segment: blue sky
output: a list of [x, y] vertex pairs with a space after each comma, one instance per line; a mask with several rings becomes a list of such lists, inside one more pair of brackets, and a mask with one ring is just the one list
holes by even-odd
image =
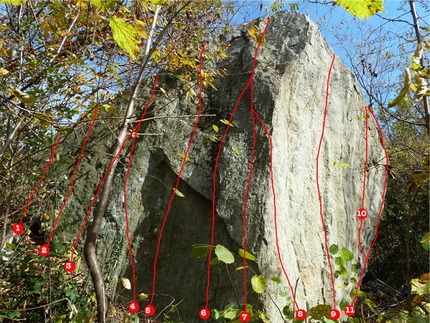
[[[396, 94], [394, 90], [394, 83], [402, 81], [404, 68], [408, 66], [410, 60], [409, 56], [415, 50], [416, 42], [410, 42], [400, 37], [409, 33], [408, 39], [414, 40], [415, 34], [412, 24], [412, 17], [409, 11], [409, 5], [407, 1], [395, 0], [385, 0], [383, 6], [385, 11], [376, 16], [361, 20], [352, 15], [340, 6], [311, 3], [309, 1], [287, 0], [284, 9], [289, 10], [292, 3], [298, 3], [298, 12], [308, 15], [318, 26], [321, 32], [335, 52], [351, 70], [351, 62], [357, 63], [354, 57], [348, 57], [347, 52], [351, 55], [362, 54], [375, 69], [380, 78], [370, 80], [376, 84], [380, 83], [390, 87], [390, 93], [385, 96], [383, 100], [393, 99]], [[240, 9], [233, 22], [241, 23], [248, 22], [258, 17], [267, 15], [266, 11], [275, 0], [262, 0], [236, 0], [235, 3]], [[419, 22], [421, 26], [430, 28], [430, 21], [429, 8], [425, 9], [426, 1], [422, 0], [415, 0], [417, 13], [422, 17]], [[374, 50], [380, 50], [382, 54], [372, 55]], [[387, 39], [382, 44], [378, 41], [384, 37]], [[385, 55], [391, 55], [392, 59], [386, 59]], [[400, 21], [386, 21], [394, 18]], [[358, 63], [358, 68], [362, 68]]]

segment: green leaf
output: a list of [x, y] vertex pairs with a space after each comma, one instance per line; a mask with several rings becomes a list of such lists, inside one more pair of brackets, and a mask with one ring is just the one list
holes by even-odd
[[354, 15], [361, 19], [370, 17], [375, 14], [379, 12], [386, 12], [383, 8], [383, 0], [358, 0], [360, 1], [354, 0], [334, 0], [334, 3], [344, 8], [353, 15]]
[[278, 284], [282, 283], [281, 282], [281, 281], [279, 277], [274, 275], [274, 276], [271, 277], [271, 280]]
[[219, 127], [215, 125], [212, 125], [212, 128], [217, 132], [219, 132]]
[[364, 301], [372, 311], [376, 314], [378, 314], [378, 313], [375, 309], [374, 307], [377, 305], [371, 300], [367, 298], [365, 299], [364, 300]]
[[230, 264], [234, 262], [234, 257], [233, 255], [228, 249], [221, 245], [217, 245], [215, 249], [215, 253], [220, 261], [221, 261], [227, 264]]
[[342, 266], [346, 264], [346, 262], [343, 258], [339, 257], [336, 257], [335, 260], [335, 264], [338, 266]]
[[264, 276], [260, 275], [254, 275], [251, 280], [251, 284], [254, 291], [259, 294], [263, 293], [265, 289], [266, 285], [266, 280]]
[[14, 251], [16, 247], [15, 246], [14, 244], [8, 242], [7, 244], [6, 242], [6, 248], [11, 251]]
[[430, 248], [430, 232], [427, 232], [420, 241], [422, 245], [425, 250], [429, 250]]
[[212, 265], [216, 265], [224, 262], [220, 261], [217, 257], [215, 258], [213, 258], [210, 263]]
[[177, 189], [173, 188], [175, 194], [180, 197], [184, 198], [185, 197], [184, 194]]
[[340, 251], [340, 254], [341, 258], [345, 260], [346, 261], [350, 261], [354, 259], [354, 257], [353, 253], [346, 248], [342, 248]]
[[242, 155], [242, 153], [240, 149], [236, 147], [232, 147], [232, 148], [238, 155]]
[[332, 244], [329, 248], [330, 253], [334, 255], [335, 254], [337, 253], [339, 249], [337, 245], [336, 244]]
[[201, 258], [202, 258], [208, 255], [210, 251], [210, 246], [208, 245], [197, 245], [199, 246], [194, 246], [191, 251], [191, 256], [198, 259]]
[[339, 269], [342, 275], [345, 279], [347, 279], [349, 275], [347, 270], [342, 264]]
[[0, 3], [3, 3], [15, 5], [20, 5], [26, 2], [28, 0], [0, 0]]
[[342, 300], [341, 301], [339, 305], [339, 306], [342, 311], [350, 304], [344, 299]]
[[287, 305], [283, 307], [282, 312], [286, 317], [289, 317], [291, 315], [291, 311], [290, 306]]
[[[256, 257], [251, 254], [248, 252], [246, 252], [246, 259], [248, 259], [252, 261], [256, 261]], [[238, 253], [243, 259], [244, 255], [244, 251], [243, 249], [240, 249], [239, 248]]]
[[402, 89], [398, 95], [394, 100], [390, 100], [388, 103], [388, 107], [393, 107], [398, 105], [404, 100], [408, 93], [410, 87], [412, 83], [411, 81], [411, 77], [409, 69], [405, 69], [405, 76], [404, 85]]
[[134, 27], [129, 24], [123, 20], [114, 16], [109, 18], [109, 23], [112, 30], [114, 40], [117, 45], [121, 48], [127, 52], [130, 57], [136, 59], [139, 52], [138, 44], [140, 43], [137, 32]]
[[[7, 312], [6, 315], [11, 318], [18, 317], [22, 316], [20, 315], [22, 314], [18, 311], [14, 311], [16, 312]], [[1, 0], [0, 1], [1, 3]]]
[[270, 321], [267, 315], [265, 315], [267, 314], [261, 311], [257, 311], [258, 318], [261, 320], [262, 320], [263, 323], [270, 323]]
[[113, 114], [117, 114], [117, 112], [111, 105], [107, 104], [103, 104], [102, 106], [105, 111], [109, 113], [115, 115]]

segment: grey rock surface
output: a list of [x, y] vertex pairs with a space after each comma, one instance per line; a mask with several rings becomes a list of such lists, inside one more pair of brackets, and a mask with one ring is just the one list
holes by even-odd
[[[295, 291], [299, 307], [309, 309], [319, 304], [333, 305], [330, 279], [316, 185], [316, 157], [323, 123], [327, 74], [334, 53], [309, 18], [292, 12], [279, 12], [272, 17], [265, 40], [258, 53], [254, 82], [254, 107], [270, 132], [273, 143], [273, 160], [280, 255]], [[195, 259], [189, 256], [193, 245], [210, 243], [212, 182], [215, 158], [219, 144], [208, 139], [215, 134], [212, 125], [218, 125], [221, 134], [226, 126], [219, 119], [229, 119], [238, 98], [250, 77], [256, 43], [249, 35], [245, 26], [221, 37], [219, 41], [230, 44], [227, 50], [228, 57], [217, 63], [216, 68], [226, 68], [227, 75], [214, 81], [216, 89], [205, 90], [203, 113], [217, 115], [202, 118], [178, 188], [186, 198], [175, 197], [165, 225], [157, 267], [156, 296], [154, 305], [160, 313], [169, 303], [182, 301], [178, 308], [182, 320], [188, 323], [200, 322], [197, 311], [205, 305], [206, 259]], [[182, 161], [178, 153], [185, 153], [196, 117], [180, 117], [197, 114], [198, 98], [187, 101], [180, 93], [178, 81], [171, 75], [161, 75], [159, 85], [168, 93], [168, 97], [159, 91], [150, 107], [152, 120], [144, 123], [135, 149], [128, 187], [129, 228], [135, 261], [138, 293], [151, 294], [154, 259], [163, 219]], [[359, 224], [355, 214], [361, 203], [365, 157], [365, 104], [355, 77], [337, 57], [332, 70], [325, 131], [319, 161], [319, 178], [328, 245], [336, 244], [353, 252], [355, 262], [364, 264], [356, 237]], [[247, 208], [247, 247], [258, 259], [249, 265], [268, 280], [266, 292], [260, 295], [250, 292], [247, 301], [266, 312], [272, 322], [282, 322], [279, 310], [289, 303], [291, 294], [281, 268], [275, 243], [274, 208], [269, 168], [269, 141], [261, 126], [257, 125], [255, 158]], [[250, 98], [249, 89], [241, 101], [220, 155], [217, 175], [215, 244], [221, 244], [235, 252], [243, 246], [243, 201], [248, 179], [253, 130], [249, 108]], [[98, 243], [98, 255], [108, 279], [108, 292], [125, 305], [132, 300], [132, 295], [117, 284], [119, 276], [132, 279], [125, 235], [125, 220], [123, 206], [123, 183], [129, 154], [123, 153]], [[66, 211], [71, 216], [60, 224], [66, 230], [64, 239], [73, 239], [87, 210], [91, 198], [110, 159], [109, 150], [115, 139], [113, 135], [118, 124], [103, 123], [96, 126], [88, 145], [88, 153], [83, 160], [74, 192]], [[382, 165], [368, 168], [365, 201], [370, 216], [363, 222], [362, 242], [366, 251], [373, 240], [385, 174], [383, 150], [375, 122], [369, 119], [369, 164]], [[228, 303], [237, 303], [224, 265], [212, 266], [209, 308], [222, 310]], [[238, 255], [229, 272], [241, 303], [243, 299], [243, 271], [233, 270], [244, 263]], [[351, 301], [349, 294], [354, 285], [345, 283], [341, 275], [335, 282], [337, 305], [342, 300]], [[63, 155], [77, 156], [79, 141], [69, 141]], [[60, 175], [71, 171], [71, 163], [58, 169]], [[152, 87], [150, 83], [140, 96], [146, 99]], [[121, 110], [125, 103], [125, 98], [117, 102], [117, 110]], [[264, 29], [267, 19], [260, 19], [259, 30]], [[281, 283], [277, 284], [271, 280], [271, 276], [279, 276]], [[344, 163], [345, 167], [335, 166], [335, 162]], [[281, 291], [286, 291], [288, 296], [280, 296]], [[332, 255], [333, 270], [337, 269]], [[254, 275], [248, 269], [248, 277]]]

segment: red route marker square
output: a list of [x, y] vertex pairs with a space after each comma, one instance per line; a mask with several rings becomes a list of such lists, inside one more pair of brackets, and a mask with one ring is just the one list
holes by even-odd
[[251, 318], [251, 316], [248, 312], [244, 311], [242, 311], [239, 316], [241, 322], [249, 322]]
[[296, 319], [301, 320], [305, 320], [307, 316], [307, 312], [304, 310], [302, 309], [300, 309], [296, 311], [296, 316], [295, 314]]
[[71, 261], [67, 261], [64, 265], [64, 267], [65, 271], [69, 272], [69, 273], [74, 271], [76, 267], [75, 263], [74, 262], [70, 260]]
[[139, 308], [139, 304], [136, 302], [135, 301], [131, 302], [128, 306], [128, 308], [129, 312], [134, 313], [138, 312]]
[[151, 305], [149, 305], [145, 307], [144, 310], [144, 314], [148, 316], [153, 316], [155, 313], [155, 308]]
[[12, 227], [13, 232], [16, 234], [21, 234], [24, 230], [24, 228], [22, 224], [20, 223], [16, 223], [18, 224], [14, 224]]
[[335, 320], [339, 319], [340, 317], [340, 311], [336, 309], [334, 309], [330, 311], [330, 319]]
[[348, 316], [353, 316], [355, 313], [355, 307], [353, 306], [346, 306], [344, 310], [345, 314]]
[[43, 245], [39, 247], [39, 254], [44, 257], [48, 256], [50, 252], [50, 249], [48, 245]]
[[205, 308], [203, 308], [199, 311], [199, 315], [201, 319], [205, 320], [209, 318], [210, 317], [210, 313], [209, 309]]

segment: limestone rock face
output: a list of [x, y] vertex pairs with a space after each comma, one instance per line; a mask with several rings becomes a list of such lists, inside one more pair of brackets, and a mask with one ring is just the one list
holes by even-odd
[[[274, 218], [274, 202], [270, 177], [270, 145], [265, 132], [257, 121], [256, 145], [252, 179], [247, 202], [247, 249], [257, 257], [257, 262], [248, 264], [267, 279], [266, 292], [257, 296], [248, 285], [248, 302], [266, 312], [272, 322], [282, 322], [279, 310], [289, 303], [291, 293], [279, 261], [280, 256], [296, 295], [297, 305], [306, 310], [323, 303], [333, 306], [332, 289], [316, 182], [316, 159], [323, 126], [328, 71], [334, 54], [313, 23], [305, 16], [289, 12], [279, 12], [271, 18], [264, 44], [258, 52], [253, 88], [254, 108], [269, 131], [273, 142], [273, 167], [276, 202], [279, 255], [277, 251]], [[204, 92], [204, 113], [217, 115], [213, 117], [202, 117], [178, 188], [186, 197], [175, 197], [164, 227], [157, 267], [155, 308], [160, 311], [173, 300], [174, 304], [182, 302], [178, 307], [182, 320], [189, 323], [200, 322], [198, 312], [205, 304], [207, 258], [195, 259], [190, 256], [192, 245], [210, 244], [213, 172], [219, 144], [208, 139], [216, 134], [211, 125], [218, 125], [221, 134], [226, 127], [219, 119], [229, 119], [239, 96], [249, 80], [256, 43], [249, 35], [245, 26], [221, 37], [220, 41], [228, 44], [227, 57], [215, 66], [226, 69], [227, 75], [214, 81], [216, 89]], [[161, 75], [159, 85], [168, 95], [158, 92], [151, 107], [153, 119], [144, 124], [134, 152], [127, 197], [130, 220], [129, 224], [137, 275], [137, 292], [151, 293], [155, 255], [163, 220], [182, 160], [178, 153], [184, 154], [196, 119], [185, 115], [196, 115], [198, 100], [187, 100], [180, 94], [178, 83], [173, 76]], [[365, 103], [355, 78], [337, 57], [332, 69], [325, 127], [319, 159], [319, 180], [328, 247], [335, 244], [352, 252], [355, 259], [345, 266], [352, 276], [351, 262], [364, 263], [356, 235], [360, 224], [355, 212], [361, 207], [366, 145]], [[250, 169], [249, 162], [253, 140], [253, 129], [250, 112], [250, 93], [248, 89], [240, 102], [222, 149], [217, 170], [215, 241], [235, 252], [244, 245], [243, 204]], [[116, 283], [119, 276], [131, 277], [126, 238], [123, 205], [123, 183], [129, 154], [123, 154], [98, 242], [98, 253], [109, 281], [108, 291], [116, 294], [116, 300], [128, 303], [133, 298]], [[72, 232], [85, 215], [86, 209], [110, 157], [96, 152], [106, 152], [115, 140], [107, 126], [98, 124], [88, 147], [92, 152], [84, 158], [76, 188], [67, 210], [73, 216], [66, 225]], [[375, 122], [369, 117], [369, 154], [364, 201], [370, 215], [363, 222], [361, 241], [366, 252], [373, 239], [382, 196], [385, 171], [385, 157]], [[240, 301], [243, 302], [243, 271], [233, 270], [244, 262], [236, 253], [236, 262], [229, 267], [228, 275], [224, 265], [213, 265], [209, 295], [209, 308], [222, 310], [228, 303], [236, 303], [236, 297], [229, 280], [230, 275]], [[346, 284], [341, 274], [335, 281], [337, 309], [341, 300], [351, 301], [349, 293], [355, 284]], [[149, 84], [142, 92], [141, 97], [146, 99], [153, 85]], [[278, 284], [271, 280], [271, 276], [278, 276], [282, 282]], [[267, 20], [262, 18], [258, 26], [263, 30]], [[339, 268], [331, 257], [333, 272]], [[248, 278], [254, 274], [248, 269]], [[284, 290], [288, 296], [279, 295]], [[118, 107], [125, 104], [119, 100]]]

